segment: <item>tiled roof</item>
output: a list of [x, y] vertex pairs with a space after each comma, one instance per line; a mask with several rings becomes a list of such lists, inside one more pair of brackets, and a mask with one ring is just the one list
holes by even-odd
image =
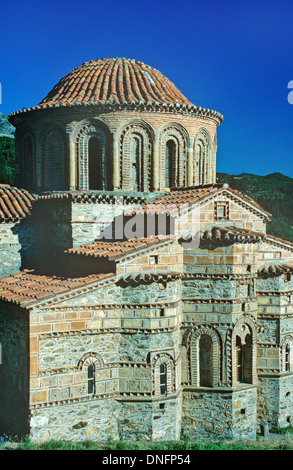
[[53, 276], [39, 275], [27, 270], [0, 279], [0, 300], [4, 300], [24, 306], [46, 299], [58, 294], [68, 293], [74, 289], [79, 288], [86, 287], [91, 284], [108, 278], [114, 276], [114, 273], [106, 274], [100, 274], [90, 275], [83, 277], [72, 278]]
[[143, 250], [152, 246], [158, 245], [163, 243], [168, 242], [174, 239], [172, 236], [154, 236], [149, 238], [143, 238], [139, 239], [135, 238], [129, 240], [117, 241], [111, 241], [99, 240], [93, 243], [82, 246], [76, 248], [72, 248], [66, 251], [68, 253], [72, 253], [80, 255], [89, 256], [100, 258], [106, 258], [109, 260], [115, 260], [126, 255]]
[[284, 248], [287, 247], [291, 249], [292, 251], [293, 247], [293, 243], [289, 241], [278, 238], [271, 235], [267, 234], [266, 241], [269, 243], [283, 246]]
[[150, 213], [166, 213], [171, 214], [176, 212], [186, 206], [190, 204], [200, 203], [220, 192], [226, 191], [240, 199], [244, 202], [252, 206], [256, 210], [261, 212], [268, 217], [271, 216], [260, 204], [253, 199], [237, 190], [231, 188], [226, 184], [210, 184], [212, 185], [193, 186], [195, 187], [172, 189], [171, 191], [160, 196], [156, 199], [133, 211], [133, 215], [135, 213], [147, 212]]
[[5, 184], [0, 184], [0, 222], [14, 222], [21, 219], [26, 216], [30, 213], [32, 207], [32, 203], [35, 201], [35, 197], [27, 191], [23, 189], [19, 189]]
[[193, 105], [168, 78], [156, 69], [137, 60], [122, 58], [104, 58], [102, 59], [89, 61], [74, 69], [59, 81], [49, 93], [37, 106], [12, 113], [10, 116], [23, 112], [45, 108], [82, 105], [141, 105], [152, 106], [157, 105], [177, 107], [190, 111], [214, 117], [221, 122], [223, 117], [220, 113]]

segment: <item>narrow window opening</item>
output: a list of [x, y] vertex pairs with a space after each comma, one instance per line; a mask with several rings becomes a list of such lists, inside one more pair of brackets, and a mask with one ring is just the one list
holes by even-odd
[[95, 392], [95, 368], [94, 364], [90, 364], [87, 371], [88, 373], [88, 394], [94, 394]]
[[237, 381], [241, 383], [243, 382], [243, 346], [242, 346], [240, 337], [237, 337], [236, 342], [236, 346], [237, 364]]
[[175, 171], [176, 149], [176, 145], [174, 141], [173, 140], [169, 140], [166, 144], [166, 148], [165, 167], [165, 187], [168, 188], [175, 186]]
[[160, 395], [167, 395], [167, 369], [166, 364], [162, 363], [161, 365], [160, 363]]
[[200, 374], [200, 387], [213, 387], [213, 354], [212, 339], [209, 335], [203, 334], [200, 339], [199, 346], [199, 352]]
[[91, 137], [88, 144], [88, 172], [89, 190], [97, 190], [102, 189], [101, 180], [101, 164], [100, 157], [101, 159], [100, 150], [100, 143], [98, 137]]
[[288, 372], [290, 371], [290, 348], [289, 344], [286, 345], [285, 354], [285, 371]]

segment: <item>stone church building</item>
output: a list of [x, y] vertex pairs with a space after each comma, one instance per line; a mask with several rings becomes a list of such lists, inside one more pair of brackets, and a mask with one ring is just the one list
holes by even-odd
[[110, 58], [87, 62], [67, 74], [37, 106], [12, 113], [9, 118], [16, 130], [16, 186], [0, 185], [0, 363], [0, 435], [11, 434], [29, 435], [33, 440], [66, 439], [177, 440], [183, 433], [193, 439], [254, 439], [262, 426], [287, 427], [293, 418], [293, 244], [266, 234], [266, 224], [271, 215], [255, 201], [225, 184], [216, 184], [217, 127], [222, 123], [221, 113], [193, 105], [161, 72], [141, 62], [122, 58]]

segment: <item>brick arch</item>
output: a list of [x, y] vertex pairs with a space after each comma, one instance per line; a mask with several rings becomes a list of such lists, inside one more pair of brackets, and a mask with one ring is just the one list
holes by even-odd
[[176, 155], [172, 166], [173, 168], [173, 173], [171, 176], [171, 180], [173, 184], [173, 187], [184, 187], [187, 183], [187, 150], [189, 143], [189, 135], [186, 129], [180, 125], [175, 123], [171, 123], [165, 125], [160, 134], [160, 164], [161, 170], [160, 175], [161, 179], [160, 183], [163, 190], [165, 187], [165, 180], [166, 158], [166, 146], [168, 141], [171, 140], [176, 143]]
[[167, 382], [167, 395], [174, 393], [175, 389], [175, 366], [173, 357], [169, 354], [165, 352], [161, 352], [154, 357], [152, 361], [153, 381], [153, 394], [156, 396], [161, 396], [160, 389], [160, 368], [161, 364], [166, 364]]
[[195, 330], [191, 333], [188, 341], [189, 345], [190, 376], [190, 381], [191, 385], [198, 387], [200, 386], [200, 340], [203, 335], [207, 335], [211, 340], [211, 345], [212, 349], [211, 353], [212, 363], [212, 387], [218, 386], [221, 381], [222, 377], [222, 364], [221, 343], [221, 339], [218, 332], [210, 326], [201, 326]]
[[76, 158], [77, 178], [77, 185], [78, 189], [85, 190], [89, 189], [89, 143], [91, 138], [94, 137], [98, 139], [99, 150], [97, 154], [99, 171], [97, 175], [97, 189], [109, 189], [111, 184], [110, 179], [111, 168], [110, 159], [107, 157], [109, 153], [109, 133], [104, 123], [100, 123], [99, 121], [83, 121], [74, 131], [74, 137]]
[[84, 368], [88, 367], [90, 364], [94, 364], [96, 369], [100, 369], [104, 367], [104, 362], [100, 354], [95, 352], [88, 352], [82, 356], [79, 360], [77, 366], [78, 369], [81, 370]]
[[41, 141], [42, 143], [42, 186], [44, 190], [62, 190], [66, 189], [66, 166], [65, 155], [66, 149], [65, 136], [63, 130], [56, 126], [51, 125], [42, 135]]
[[194, 140], [193, 149], [193, 185], [201, 185], [211, 183], [213, 178], [213, 171], [211, 157], [212, 159], [211, 150], [212, 143], [211, 141], [211, 137], [208, 131], [204, 128], [200, 128], [197, 133]]
[[239, 338], [239, 344], [244, 347], [248, 346], [247, 347], [245, 363], [245, 367], [249, 368], [249, 372], [246, 372], [246, 377], [249, 377], [244, 382], [253, 384], [256, 383], [257, 377], [256, 372], [257, 350], [257, 328], [256, 321], [254, 317], [246, 316], [240, 318], [235, 325], [232, 331], [231, 338], [231, 359], [232, 367], [230, 371], [231, 377], [230, 381], [232, 384], [232, 386], [236, 386], [238, 382], [237, 375], [237, 338]]
[[141, 120], [134, 120], [124, 125], [119, 132], [119, 159], [120, 185], [121, 189], [127, 190], [150, 191], [151, 187], [152, 162], [154, 135], [152, 128], [145, 122]]

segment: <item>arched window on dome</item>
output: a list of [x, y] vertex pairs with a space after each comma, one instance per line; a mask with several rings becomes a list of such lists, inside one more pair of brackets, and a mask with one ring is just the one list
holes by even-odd
[[96, 136], [92, 136], [88, 142], [88, 186], [90, 190], [98, 190], [103, 189], [102, 184], [102, 179], [101, 156], [101, 141]]
[[176, 168], [178, 168], [178, 165], [176, 165], [177, 148], [176, 144], [174, 140], [168, 140], [166, 143], [165, 165], [165, 187], [168, 188], [174, 187], [176, 184]]
[[34, 149], [34, 144], [32, 136], [28, 135], [24, 137], [22, 144], [22, 148], [21, 171], [21, 187], [30, 190], [34, 189], [35, 183], [35, 172]]
[[194, 146], [194, 162], [193, 177], [194, 181], [193, 184], [197, 185], [201, 185], [208, 184], [212, 182], [212, 171], [210, 158], [210, 149], [209, 145], [210, 139], [209, 134], [204, 130], [200, 130], [197, 135], [195, 139]]
[[185, 186], [187, 179], [187, 146], [188, 136], [187, 132], [176, 124], [177, 125], [168, 125], [162, 132], [160, 136], [160, 184], [161, 188], [172, 188]]
[[132, 134], [130, 137], [130, 182], [132, 190], [143, 191], [143, 181], [142, 160], [143, 156], [142, 139], [139, 134]]
[[109, 133], [107, 128], [101, 123], [96, 123], [85, 122], [76, 133], [75, 142], [77, 188], [81, 190], [105, 190], [109, 189], [109, 158], [107, 158], [109, 150]]
[[151, 138], [149, 130], [139, 123], [128, 124], [121, 133], [120, 140], [120, 185], [121, 189], [133, 191], [150, 191], [151, 166], [151, 156], [152, 152], [151, 147]]
[[204, 142], [200, 140], [197, 145], [199, 172], [199, 184], [202, 185], [207, 183], [208, 179], [208, 170], [207, 153], [207, 149]]
[[46, 135], [43, 146], [43, 190], [65, 190], [65, 173], [64, 150], [64, 142], [62, 137], [58, 131], [53, 130]]

